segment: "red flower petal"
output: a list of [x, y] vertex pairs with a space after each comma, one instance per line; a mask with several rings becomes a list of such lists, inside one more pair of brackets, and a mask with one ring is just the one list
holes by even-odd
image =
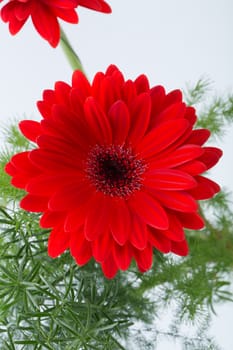
[[61, 173], [62, 171], [67, 172], [67, 169], [72, 172], [76, 172], [77, 177], [78, 177], [80, 169], [79, 159], [77, 156], [77, 161], [74, 162], [73, 160], [58, 152], [42, 149], [36, 149], [32, 151], [31, 151], [29, 156], [31, 163], [47, 173], [51, 172], [56, 171], [56, 173]]
[[151, 107], [151, 101], [150, 96], [147, 92], [142, 94], [138, 95], [133, 102], [130, 107], [131, 117], [131, 125], [129, 133], [129, 141], [133, 144], [138, 142], [144, 135], [148, 127], [150, 119]]
[[92, 255], [92, 251], [90, 242], [89, 242], [85, 239], [83, 234], [80, 232], [76, 232], [71, 234], [70, 243], [70, 250], [71, 254], [75, 259], [77, 263], [77, 264], [81, 266], [85, 264], [91, 259]]
[[56, 47], [58, 45], [60, 37], [60, 28], [57, 19], [54, 14], [46, 9], [42, 4], [43, 3], [38, 4], [38, 5], [31, 14], [32, 21], [35, 27], [38, 32], [43, 38], [49, 42], [52, 47]]
[[162, 111], [156, 118], [157, 124], [160, 123], [166, 122], [171, 120], [175, 120], [183, 118], [187, 108], [185, 104], [180, 102], [181, 103], [177, 103], [173, 104]]
[[94, 10], [101, 12], [107, 13], [111, 13], [111, 8], [105, 1], [101, 0], [79, 0], [78, 2], [79, 6], [81, 6]]
[[168, 208], [184, 212], [195, 212], [198, 208], [198, 206], [196, 202], [191, 195], [183, 191], [177, 192], [179, 191], [171, 191], [173, 192], [165, 191], [160, 191], [156, 190], [156, 193], [154, 190], [153, 194], [159, 201], [162, 204]]
[[180, 190], [189, 189], [195, 187], [197, 184], [193, 177], [188, 174], [178, 170], [168, 169], [157, 169], [149, 171], [145, 174], [145, 176], [144, 185], [147, 187], [162, 190]]
[[124, 200], [118, 200], [113, 203], [112, 202], [111, 212], [112, 216], [111, 217], [110, 227], [112, 235], [115, 241], [120, 245], [124, 245], [128, 239], [130, 223], [130, 214], [127, 205]]
[[[107, 76], [111, 76], [116, 72], [120, 72], [117, 66], [113, 64], [110, 64], [107, 68], [105, 74]], [[99, 74], [98, 72], [97, 74]]]
[[136, 88], [134, 84], [131, 80], [127, 80], [129, 81], [126, 81], [122, 88], [122, 97], [125, 102], [126, 102], [129, 106], [131, 102], [136, 98], [137, 94]]
[[180, 165], [177, 169], [187, 173], [193, 176], [198, 175], [206, 171], [207, 170], [206, 165], [199, 161], [192, 161], [185, 164], [181, 165]]
[[139, 250], [143, 250], [146, 247], [148, 239], [147, 226], [145, 222], [141, 220], [141, 218], [135, 213], [131, 213], [131, 227], [129, 236], [129, 240], [132, 245]]
[[163, 107], [165, 98], [166, 97], [165, 93], [165, 89], [161, 86], [156, 86], [152, 88], [151, 87], [150, 93], [152, 106], [151, 109], [151, 116], [150, 129], [154, 128], [157, 124], [157, 117], [158, 115], [161, 111]]
[[149, 82], [147, 78], [143, 73], [142, 75], [138, 76], [135, 81], [134, 83], [138, 94], [149, 91]]
[[[169, 228], [168, 230], [160, 231], [161, 234], [163, 234], [172, 241], [176, 241], [179, 242], [184, 240], [185, 239], [185, 235], [184, 230], [182, 226], [180, 219], [179, 221], [180, 216], [178, 217], [175, 215], [171, 213], [170, 212], [168, 216], [169, 218]], [[187, 214], [190, 215], [192, 214]]]
[[17, 20], [21, 21], [25, 21], [29, 17], [31, 10], [31, 8], [27, 3], [19, 2], [18, 1], [17, 6], [16, 5], [15, 7], [16, 3], [12, 5], [14, 5], [14, 14], [17, 19]]
[[136, 148], [136, 152], [140, 154], [143, 158], [147, 158], [153, 156], [157, 154], [169, 146], [179, 138], [187, 129], [189, 125], [186, 120], [180, 119], [179, 121], [173, 120], [166, 122], [162, 123], [157, 127], [148, 133], [142, 140]]
[[97, 96], [98, 96], [99, 103], [104, 112], [107, 114], [109, 110], [114, 102], [120, 100], [121, 96], [119, 87], [116, 83], [115, 77], [113, 75], [105, 77], [101, 82], [101, 85], [100, 90]]
[[187, 106], [185, 114], [185, 118], [188, 120], [191, 125], [194, 125], [196, 123], [197, 117], [195, 111], [195, 109], [193, 107]]
[[62, 228], [62, 226], [57, 226], [59, 227], [55, 227], [51, 232], [48, 241], [48, 255], [53, 258], [55, 258], [64, 252], [69, 246], [69, 234], [65, 234]]
[[76, 14], [75, 10], [71, 9], [58, 8], [54, 8], [53, 11], [54, 15], [69, 23], [73, 23], [74, 24], [78, 23], [79, 19], [77, 13]]
[[123, 101], [116, 101], [111, 107], [109, 111], [108, 115], [113, 133], [113, 142], [120, 145], [124, 143], [128, 134], [128, 132], [130, 124], [130, 118], [127, 106], [126, 105]]
[[213, 181], [202, 176], [196, 176], [197, 183], [197, 187], [193, 189], [189, 190], [189, 192], [195, 199], [199, 200], [211, 198], [217, 193], [220, 191], [220, 186]]
[[37, 139], [37, 143], [40, 148], [50, 152], [54, 152], [59, 154], [60, 155], [65, 155], [70, 154], [70, 156], [72, 155], [76, 159], [80, 158], [80, 154], [82, 154], [82, 152], [77, 152], [74, 148], [72, 143], [66, 140], [57, 137], [53, 137], [50, 135], [40, 135]]
[[12, 178], [11, 183], [14, 186], [21, 189], [26, 189], [27, 184], [28, 182], [29, 176], [25, 174], [20, 174], [22, 175], [16, 175]]
[[52, 212], [48, 210], [49, 211], [45, 211], [43, 215], [41, 217], [40, 222], [40, 226], [43, 228], [50, 228], [55, 226], [62, 225], [64, 221], [65, 216], [63, 212]]
[[155, 159], [151, 161], [151, 168], [164, 168], [166, 167], [171, 168], [179, 166], [186, 163], [199, 157], [203, 154], [203, 150], [200, 146], [194, 145], [185, 145], [183, 146], [178, 148], [169, 154], [165, 156], [156, 157]]
[[180, 221], [183, 227], [190, 229], [198, 230], [203, 228], [205, 225], [204, 221], [198, 213], [183, 213], [181, 211], [178, 215]]
[[75, 88], [72, 89], [69, 94], [69, 98], [72, 111], [75, 115], [73, 122], [76, 122], [78, 126], [80, 123], [81, 125], [85, 125], [85, 118], [83, 104], [86, 98], [87, 98], [86, 91], [75, 87]]
[[85, 102], [84, 107], [86, 117], [89, 125], [92, 130], [93, 134], [98, 137], [98, 141], [106, 143], [110, 143], [112, 139], [112, 134], [109, 122], [105, 114], [96, 101], [93, 97], [89, 97]]
[[90, 188], [86, 186], [86, 185], [85, 181], [84, 183], [80, 183], [72, 184], [62, 187], [53, 194], [50, 199], [48, 205], [49, 209], [53, 211], [64, 211], [73, 210], [79, 207], [87, 202], [91, 196], [92, 192]]
[[[25, 23], [26, 22], [26, 18], [25, 20], [19, 20], [15, 17], [16, 18], [10, 18], [9, 26], [9, 30], [12, 35], [14, 35], [18, 33], [21, 29]], [[2, 13], [1, 11], [1, 14], [3, 17]]]
[[130, 246], [127, 244], [126, 244], [123, 246], [116, 244], [114, 244], [113, 247], [113, 253], [114, 259], [118, 268], [122, 270], [126, 270], [129, 268], [133, 255], [133, 253]]
[[[41, 102], [45, 102], [48, 105], [50, 105], [50, 107], [56, 102], [55, 95], [55, 91], [50, 89], [45, 89], [43, 92], [42, 97], [43, 95], [43, 101]], [[55, 84], [56, 86], [56, 83]]]
[[151, 229], [149, 230], [148, 239], [151, 245], [160, 251], [164, 253], [169, 253], [171, 249], [171, 241], [167, 237], [157, 230]]
[[37, 137], [42, 133], [41, 127], [40, 123], [32, 120], [24, 120], [19, 123], [19, 127], [23, 135], [31, 141], [36, 142]]
[[109, 255], [107, 259], [101, 264], [103, 272], [106, 277], [110, 279], [114, 277], [116, 274], [118, 270], [118, 267], [113, 256], [114, 255]]
[[11, 163], [11, 160], [10, 162], [6, 164], [4, 169], [7, 174], [11, 176], [12, 176], [16, 175], [18, 171], [17, 170], [15, 166]]
[[22, 199], [20, 203], [20, 207], [25, 210], [33, 212], [43, 212], [47, 210], [48, 208], [48, 198], [29, 194]]
[[85, 205], [81, 205], [74, 210], [73, 210], [69, 212], [68, 213], [63, 221], [64, 221], [64, 230], [67, 232], [74, 232], [83, 228], [84, 222], [86, 218], [88, 203], [88, 201]]
[[174, 90], [168, 93], [165, 98], [164, 103], [164, 108], [166, 108], [166, 107], [171, 105], [174, 104], [182, 102], [182, 92], [180, 90], [176, 89], [177, 90]]
[[91, 86], [85, 75], [79, 70], [75, 70], [72, 76], [72, 87], [75, 88], [79, 89], [80, 93], [81, 91], [83, 95], [87, 97], [88, 96], [90, 96], [91, 92]]
[[89, 203], [89, 209], [87, 212], [86, 218], [84, 226], [84, 233], [85, 237], [88, 241], [92, 241], [96, 239], [99, 235], [108, 230], [109, 226], [110, 219], [110, 215], [108, 213], [111, 202], [101, 193], [96, 193], [93, 197]]
[[11, 158], [11, 162], [15, 168], [16, 167], [19, 171], [19, 169], [22, 169], [24, 173], [30, 173], [34, 174], [36, 173], [36, 169], [34, 165], [30, 162], [29, 158], [30, 154], [30, 151], [24, 151], [26, 152], [22, 152], [15, 155]]
[[63, 174], [59, 175], [51, 174], [53, 175], [47, 174], [46, 175], [42, 175], [35, 177], [32, 179], [27, 181], [26, 191], [34, 195], [42, 195], [49, 196], [51, 195], [59, 189], [61, 185], [62, 182], [64, 186], [68, 184], [77, 183], [77, 179], [74, 178], [74, 175], [67, 175]]
[[[73, 8], [77, 6], [77, 0], [43, 0], [43, 2], [56, 7], [67, 8]], [[29, 0], [20, 0], [23, 1], [27, 2]]]
[[69, 96], [71, 89], [70, 85], [64, 82], [60, 81], [59, 81], [55, 83], [54, 88], [54, 98], [56, 102], [56, 104], [63, 105], [67, 107], [69, 106]]
[[134, 250], [134, 256], [138, 266], [139, 271], [144, 272], [151, 268], [153, 259], [153, 252], [151, 244], [148, 244], [146, 248], [143, 250]]
[[137, 192], [133, 197], [129, 199], [129, 204], [130, 206], [144, 222], [151, 226], [155, 228], [162, 229], [167, 229], [168, 227], [168, 219], [166, 213], [160, 204], [153, 198], [149, 195], [144, 192]]
[[115, 243], [113, 240], [112, 236], [108, 233], [110, 232], [108, 231], [105, 233], [102, 232], [95, 240], [91, 242], [92, 244], [93, 257], [97, 260], [95, 261], [101, 262], [105, 261], [112, 253], [113, 246]]
[[186, 240], [181, 241], [183, 242], [171, 242], [171, 251], [176, 254], [180, 256], [184, 256], [188, 255], [189, 251], [188, 245], [186, 241]]
[[198, 130], [193, 130], [190, 136], [187, 140], [186, 142], [189, 144], [196, 144], [201, 146], [202, 145], [207, 141], [210, 136], [210, 131], [207, 129], [196, 129]]
[[209, 169], [211, 168], [218, 162], [222, 155], [222, 151], [220, 149], [213, 147], [203, 147], [204, 154], [198, 159], [206, 165], [207, 169]]
[[[78, 104], [77, 93], [76, 89], [70, 93], [70, 99], [72, 104], [74, 98], [76, 98], [76, 104], [75, 108], [74, 113], [67, 109], [63, 106], [55, 105], [52, 108], [52, 115], [54, 120], [43, 120], [41, 123], [42, 128], [46, 134], [53, 136], [61, 140], [66, 143], [74, 145], [75, 143], [76, 147], [74, 150], [78, 151], [82, 151], [88, 149], [92, 143], [95, 143], [96, 139], [88, 126], [85, 122], [84, 111], [78, 108]], [[61, 149], [65, 146], [63, 145]]]
[[29, 158], [29, 153], [31, 153], [27, 151], [15, 155], [11, 158], [10, 163], [6, 164], [5, 170], [9, 175], [13, 176], [11, 183], [15, 186], [21, 188], [25, 188], [26, 184], [30, 178], [39, 174], [40, 173], [39, 169], [34, 166], [30, 161]]
[[15, 4], [12, 2], [8, 2], [1, 10], [1, 17], [4, 22], [8, 22], [11, 17], [12, 13], [13, 10], [14, 12]]

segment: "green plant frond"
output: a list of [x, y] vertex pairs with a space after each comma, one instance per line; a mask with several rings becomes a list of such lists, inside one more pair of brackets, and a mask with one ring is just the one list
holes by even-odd
[[213, 85], [213, 82], [208, 78], [203, 76], [194, 84], [187, 84], [185, 89], [184, 90], [184, 95], [186, 103], [190, 106], [196, 105], [201, 103], [202, 102], [206, 99], [206, 97], [211, 90]]
[[[130, 330], [136, 320], [150, 324], [155, 322], [156, 316], [175, 299], [178, 303], [179, 322], [189, 319], [199, 320], [205, 317], [207, 308], [211, 306], [218, 301], [229, 300], [233, 297], [228, 290], [229, 282], [224, 279], [224, 274], [226, 270], [224, 265], [217, 268], [218, 255], [215, 265], [207, 249], [205, 255], [200, 253], [208, 246], [206, 239], [190, 236], [191, 255], [185, 259], [175, 259], [166, 257], [155, 251], [155, 261], [153, 269], [144, 275], [138, 274], [132, 283], [132, 276], [127, 280], [126, 274], [120, 274], [115, 280], [106, 280], [96, 263], [92, 262], [84, 268], [78, 267], [68, 253], [55, 260], [49, 258], [46, 251], [47, 231], [43, 231], [37, 226], [38, 216], [21, 211], [12, 210], [1, 208], [0, 217], [2, 221], [0, 277], [0, 325], [11, 324], [15, 331], [10, 333], [15, 345], [21, 345], [28, 349], [35, 349], [41, 345], [42, 349], [70, 349], [74, 348], [83, 349], [92, 349], [102, 346], [107, 349], [124, 349], [122, 339], [126, 338], [130, 339]], [[9, 332], [1, 326], [3, 339], [0, 343], [9, 342]], [[145, 343], [150, 350], [150, 345], [143, 332], [138, 339], [138, 343]], [[210, 253], [213, 247], [209, 246]], [[201, 247], [200, 242], [206, 246]]]
[[194, 106], [197, 110], [198, 120], [196, 126], [198, 128], [205, 128], [209, 129], [214, 137], [221, 137], [224, 135], [229, 124], [233, 123], [233, 94], [229, 94], [228, 96], [212, 96], [211, 92], [213, 89], [213, 83], [208, 79], [204, 77], [199, 79], [196, 84], [192, 85], [189, 84], [184, 91], [185, 101], [190, 106]]
[[225, 98], [221, 97], [217, 97], [213, 98], [211, 102], [203, 107], [199, 114], [199, 119], [196, 126], [203, 128], [207, 128], [211, 131], [213, 136], [221, 137], [225, 134], [227, 126], [233, 121], [233, 94]]
[[19, 129], [18, 124], [16, 120], [13, 120], [13, 121], [4, 126], [1, 130], [2, 133], [6, 144], [7, 144], [14, 153], [15, 149], [17, 151], [24, 150], [24, 151], [30, 148], [30, 141], [23, 136]]

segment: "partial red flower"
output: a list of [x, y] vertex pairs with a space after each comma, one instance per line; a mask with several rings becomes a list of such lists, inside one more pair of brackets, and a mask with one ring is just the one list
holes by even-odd
[[[60, 30], [58, 18], [70, 23], [78, 23], [78, 16], [76, 12], [76, 7], [81, 6], [104, 13], [111, 13], [111, 8], [104, 0], [11, 0], [0, 10], [1, 17], [4, 22], [9, 22], [9, 29], [11, 34], [14, 35], [18, 33], [30, 16], [38, 33], [46, 40], [47, 40], [52, 47], [56, 47], [58, 45], [60, 37]], [[4, 0], [0, 0], [1, 3]]]
[[56, 82], [54, 90], [44, 90], [43, 100], [38, 102], [38, 108], [43, 117], [41, 122], [25, 120], [20, 123], [21, 132], [30, 140], [36, 143], [35, 149], [14, 155], [6, 167], [6, 172], [12, 176], [12, 185], [26, 190], [28, 194], [21, 200], [21, 207], [26, 210], [43, 213], [40, 222], [42, 228], [52, 228], [47, 246], [50, 257], [57, 257], [68, 249], [79, 265], [85, 265], [92, 257], [100, 264], [106, 277], [111, 278], [120, 270], [127, 270], [133, 258], [142, 273], [151, 267], [154, 248], [164, 253], [172, 252], [181, 256], [189, 254], [184, 229], [203, 229], [204, 223], [198, 212], [197, 200], [211, 198], [220, 190], [218, 185], [201, 174], [217, 163], [222, 154], [218, 148], [202, 146], [211, 134], [207, 129], [193, 129], [196, 119], [195, 109], [186, 105], [182, 100], [182, 93], [178, 89], [167, 94], [162, 86], [150, 87], [145, 75], [139, 76], [135, 81], [125, 80], [121, 72], [114, 66], [110, 66], [105, 74], [100, 72], [96, 74], [91, 85], [80, 71], [74, 71], [71, 86], [63, 82]]

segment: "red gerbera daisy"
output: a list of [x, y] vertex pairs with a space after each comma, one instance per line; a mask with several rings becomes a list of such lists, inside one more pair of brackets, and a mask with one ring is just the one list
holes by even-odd
[[26, 210], [43, 213], [39, 224], [44, 228], [52, 228], [48, 244], [48, 252], [51, 257], [56, 257], [68, 249], [79, 265], [86, 264], [92, 257], [101, 264], [104, 274], [109, 278], [113, 277], [119, 269], [126, 270], [134, 257], [140, 271], [144, 272], [150, 268], [152, 263], [153, 247], [164, 253], [173, 252], [182, 256], [188, 254], [188, 247], [185, 239], [184, 228], [200, 229], [205, 225], [198, 212], [197, 200], [210, 198], [221, 189], [217, 184], [200, 175], [216, 163], [223, 153], [218, 148], [202, 146], [211, 133], [206, 129], [192, 130], [196, 120], [195, 109], [182, 102], [182, 94], [178, 89], [167, 94], [162, 86], [150, 87], [145, 75], [139, 76], [135, 81], [125, 80], [121, 72], [114, 66], [110, 66], [105, 74], [100, 72], [96, 74], [91, 85], [80, 71], [74, 72], [71, 86], [63, 82], [56, 82], [54, 90], [45, 90], [42, 101], [38, 102], [38, 107], [44, 119], [40, 122], [25, 120], [20, 123], [20, 129], [27, 138], [38, 145], [35, 149], [15, 155], [6, 166], [6, 172], [13, 177], [12, 184], [29, 192], [21, 201], [21, 207]]
[[[58, 21], [58, 18], [70, 23], [78, 23], [78, 16], [75, 9], [79, 6], [90, 8], [90, 9], [106, 13], [111, 13], [111, 8], [104, 0], [10, 0], [1, 10], [1, 17], [4, 22], [9, 22], [9, 29], [11, 34], [14, 35], [19, 32], [22, 27], [30, 16], [35, 27], [38, 32], [43, 38], [49, 42], [52, 47], [56, 47], [58, 45], [60, 37], [60, 29]], [[1, 3], [4, 0], [0, 0]]]

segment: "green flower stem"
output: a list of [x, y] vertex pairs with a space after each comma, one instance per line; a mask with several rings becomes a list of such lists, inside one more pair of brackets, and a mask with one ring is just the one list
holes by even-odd
[[79, 70], [83, 72], [85, 74], [84, 68], [83, 67], [81, 61], [76, 53], [72, 47], [65, 33], [61, 27], [60, 29], [61, 33], [60, 40], [60, 44], [66, 57], [68, 60], [73, 70]]

